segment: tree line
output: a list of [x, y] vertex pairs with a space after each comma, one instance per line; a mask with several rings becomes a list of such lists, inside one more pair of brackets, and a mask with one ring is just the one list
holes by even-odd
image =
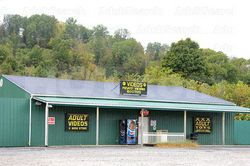
[[[169, 45], [156, 42], [149, 43], [145, 49], [136, 39], [132, 38], [130, 32], [126, 29], [118, 29], [111, 35], [106, 26], [98, 25], [90, 29], [77, 23], [77, 19], [69, 18], [64, 22], [59, 21], [53, 16], [43, 14], [26, 17], [18, 15], [5, 15], [0, 27], [0, 74], [7, 74], [33, 76], [50, 77], [87, 80], [108, 81], [131, 80], [146, 81], [151, 84], [174, 86], [181, 86], [199, 91], [214, 96], [226, 99], [242, 106], [250, 107], [250, 59], [238, 58], [230, 58], [225, 53], [207, 48], [200, 48], [198, 43], [189, 38], [180, 40]], [[250, 116], [244, 115], [243, 119], [250, 119]]]

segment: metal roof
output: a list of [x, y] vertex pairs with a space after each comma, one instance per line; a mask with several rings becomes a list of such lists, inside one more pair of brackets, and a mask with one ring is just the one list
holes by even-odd
[[225, 105], [221, 105], [201, 104], [181, 103], [177, 103], [155, 102], [137, 101], [119, 100], [97, 99], [86, 99], [78, 98], [46, 97], [35, 97], [34, 99], [41, 102], [48, 103], [54, 105], [68, 105], [81, 106], [79, 105], [96, 107], [97, 106], [101, 107], [128, 108], [146, 109], [155, 110], [177, 110], [175, 111], [182, 110], [200, 111], [219, 112], [250, 112], [250, 109], [242, 107]]
[[182, 87], [168, 86], [148, 85], [148, 95], [146, 96], [124, 95], [120, 95], [119, 90], [119, 83], [109, 82], [86, 81], [80, 80], [67, 80], [50, 78], [32, 77], [20, 76], [2, 75], [7, 79], [26, 91], [33, 95], [40, 96], [54, 96], [63, 97], [94, 98], [111, 99], [115, 99], [149, 101], [154, 101], [186, 103], [216, 104], [227, 105], [234, 105], [236, 104], [227, 101], [188, 89]]

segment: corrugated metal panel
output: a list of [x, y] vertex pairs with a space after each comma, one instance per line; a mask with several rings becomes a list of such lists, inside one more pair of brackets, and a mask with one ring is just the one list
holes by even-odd
[[235, 113], [226, 113], [225, 116], [225, 144], [228, 145], [233, 145], [234, 143], [234, 117]]
[[44, 104], [40, 106], [35, 105], [35, 101], [32, 101], [32, 125], [31, 142], [31, 146], [44, 146], [44, 138], [45, 118], [44, 120], [45, 114], [45, 104]]
[[[190, 135], [193, 131], [193, 118], [196, 116], [211, 116], [212, 118], [212, 133], [210, 134], [199, 134], [198, 137], [198, 143], [204, 145], [221, 145], [222, 143], [222, 113], [210, 113], [192, 112], [187, 112], [187, 136], [189, 137]], [[228, 127], [227, 125], [226, 127]]]
[[47, 96], [55, 95], [59, 95], [67, 97], [72, 96], [77, 97], [75, 96], [86, 98], [102, 98], [125, 99], [143, 100], [154, 101], [159, 100], [167, 102], [175, 102], [198, 103], [222, 104], [229, 105], [234, 105], [233, 103], [214, 97], [192, 90], [181, 87], [168, 86], [148, 85], [148, 96], [120, 95], [119, 90], [119, 83], [101, 82], [92, 81], [74, 80], [68, 80], [45, 78], [33, 77], [13, 76], [9, 76], [5, 75], [5, 77], [31, 92], [32, 94], [49, 95]]
[[249, 145], [250, 143], [250, 121], [235, 121], [234, 124], [234, 144], [241, 145]]
[[0, 77], [0, 79], [2, 78], [3, 80], [3, 87], [0, 88], [0, 98], [29, 98], [30, 95], [14, 84], [8, 80], [4, 78], [5, 77]]
[[[149, 118], [150, 116], [150, 120], [156, 120], [157, 126], [156, 124], [157, 128], [155, 129], [160, 130], [167, 130], [170, 132], [184, 132], [184, 115], [183, 111], [176, 111], [172, 112], [168, 111], [150, 111]], [[152, 132], [152, 127], [150, 127], [150, 128]]]
[[[55, 117], [56, 118], [55, 122], [56, 121], [55, 125], [49, 125], [49, 140], [48, 142], [49, 146], [56, 145], [94, 145], [96, 142], [96, 110], [93, 108], [74, 107], [70, 107], [52, 106], [54, 107], [49, 109], [49, 116]], [[88, 131], [82, 131], [78, 132], [72, 131], [65, 131], [65, 113], [85, 113], [89, 114], [89, 127]]]
[[3, 83], [3, 87], [0, 88], [0, 146], [27, 146], [28, 144], [28, 133], [29, 111], [29, 98], [28, 94], [17, 87], [14, 84], [3, 78], [4, 84]]
[[111, 109], [100, 109], [100, 126], [99, 131], [100, 129], [99, 140], [101, 145], [113, 145], [118, 144], [119, 134], [119, 120], [124, 119], [138, 119], [139, 114], [139, 110], [133, 110], [117, 109], [113, 109], [109, 108]]
[[52, 103], [50, 104], [75, 105], [98, 106], [107, 107], [113, 107], [118, 108], [116, 107], [125, 108], [140, 108], [152, 109], [173, 110], [193, 110], [208, 111], [225, 112], [223, 111], [230, 112], [246, 112], [250, 111], [250, 109], [234, 106], [219, 105], [203, 104], [198, 104], [178, 103], [154, 102], [139, 101], [123, 100], [118, 100], [98, 99], [93, 99], [73, 98], [66, 98], [46, 97], [36, 97], [35, 99], [40, 101], [47, 102]]

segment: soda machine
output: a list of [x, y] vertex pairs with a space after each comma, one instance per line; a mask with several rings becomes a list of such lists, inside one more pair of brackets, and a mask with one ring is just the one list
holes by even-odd
[[133, 145], [131, 144], [137, 144], [137, 120], [135, 119], [127, 119], [127, 136], [126, 141], [127, 139], [127, 144]]
[[122, 119], [124, 120], [119, 120], [119, 144], [124, 145], [129, 144], [127, 145], [132, 145], [137, 144], [137, 134], [138, 136], [137, 131], [138, 133], [137, 128], [137, 120], [135, 119]]
[[119, 120], [119, 144], [124, 145], [127, 143], [126, 141], [127, 133], [126, 135], [127, 129], [127, 120]]

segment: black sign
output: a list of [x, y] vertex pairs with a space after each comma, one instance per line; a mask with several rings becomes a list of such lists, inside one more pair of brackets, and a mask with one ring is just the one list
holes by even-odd
[[194, 132], [197, 133], [210, 134], [212, 130], [212, 118], [210, 117], [195, 117], [194, 120]]
[[65, 116], [65, 130], [68, 131], [87, 131], [88, 129], [89, 123], [88, 119], [89, 121], [89, 115], [87, 114], [80, 114], [66, 113]]
[[147, 84], [146, 82], [142, 82], [126, 81], [120, 81], [120, 94], [132, 94], [143, 95], [147, 95]]

